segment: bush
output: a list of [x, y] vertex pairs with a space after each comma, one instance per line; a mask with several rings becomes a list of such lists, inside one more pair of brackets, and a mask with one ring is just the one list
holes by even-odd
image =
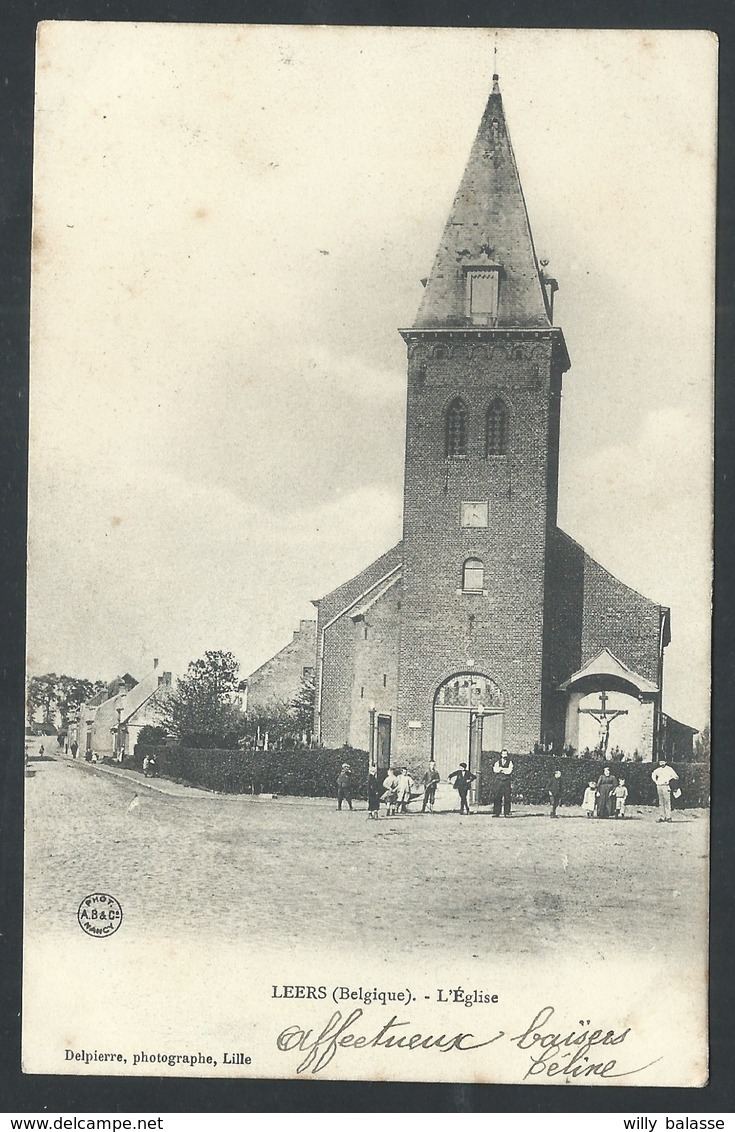
[[207, 750], [178, 747], [152, 747], [137, 743], [132, 756], [124, 760], [125, 766], [141, 770], [145, 754], [155, 754], [158, 775], [199, 787], [223, 793], [277, 794], [308, 797], [333, 797], [336, 793], [336, 779], [344, 762], [349, 762], [352, 772], [353, 796], [359, 799], [367, 798], [368, 753], [347, 748], [336, 750], [305, 750], [255, 751], [212, 749]]
[[[657, 805], [657, 790], [650, 776], [656, 764], [631, 761], [605, 761], [592, 757], [570, 758], [528, 754], [511, 756], [513, 764], [512, 793], [514, 801], [538, 805], [548, 802], [548, 784], [556, 768], [562, 771], [562, 805], [581, 805], [584, 791], [590, 780], [597, 781], [606, 765], [617, 778], [623, 776], [629, 792], [628, 805]], [[679, 776], [682, 795], [677, 804], [686, 807], [709, 807], [709, 765], [686, 762], [670, 764]], [[479, 797], [479, 804], [490, 804], [492, 797], [494, 776], [491, 770], [497, 756], [483, 752], [481, 766]]]
[[137, 743], [143, 746], [153, 746], [157, 747], [165, 745], [167, 741], [167, 733], [165, 728], [161, 726], [146, 724], [141, 729], [139, 733]]

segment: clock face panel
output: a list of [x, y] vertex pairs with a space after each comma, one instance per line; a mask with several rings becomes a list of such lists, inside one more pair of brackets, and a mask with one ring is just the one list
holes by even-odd
[[488, 525], [489, 506], [487, 501], [462, 502], [461, 506], [461, 526], [471, 528], [486, 528]]

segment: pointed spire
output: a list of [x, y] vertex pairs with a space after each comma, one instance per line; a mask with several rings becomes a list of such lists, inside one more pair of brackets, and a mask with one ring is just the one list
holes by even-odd
[[470, 327], [478, 322], [470, 310], [471, 282], [478, 271], [496, 277], [496, 310], [488, 325], [509, 328], [542, 328], [550, 325], [547, 307], [521, 185], [505, 118], [497, 71], [490, 96], [424, 292], [415, 327]]

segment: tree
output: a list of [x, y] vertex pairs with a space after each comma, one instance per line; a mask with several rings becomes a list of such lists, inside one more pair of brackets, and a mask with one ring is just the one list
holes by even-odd
[[94, 682], [88, 679], [50, 673], [40, 676], [34, 676], [29, 679], [27, 687], [27, 708], [29, 725], [36, 721], [37, 714], [42, 713], [42, 723], [52, 723], [58, 711], [62, 729], [67, 728], [71, 716], [79, 710], [80, 705], [101, 692], [106, 692], [107, 686], [105, 682], [98, 680]]
[[89, 680], [62, 675], [58, 678], [56, 691], [57, 699], [57, 706], [61, 716], [61, 724], [64, 729], [68, 726], [69, 718], [78, 711], [81, 704], [86, 702], [94, 695], [94, 684]]
[[37, 713], [41, 712], [43, 717], [41, 723], [52, 723], [57, 707], [58, 698], [57, 689], [59, 678], [54, 672], [40, 676], [34, 676], [29, 679], [27, 687], [27, 716], [29, 725], [35, 722]]
[[245, 717], [246, 729], [245, 733], [250, 746], [261, 746], [267, 738], [268, 749], [294, 745], [295, 724], [289, 701], [282, 699], [273, 699], [256, 708], [248, 710]]
[[247, 711], [245, 718], [246, 722], [246, 735], [249, 746], [262, 746], [267, 739], [268, 749], [290, 748], [311, 743], [313, 729], [315, 694], [315, 687], [313, 675], [302, 678], [300, 690], [293, 699], [274, 698]]
[[695, 760], [698, 762], [708, 762], [710, 759], [710, 725], [706, 725], [697, 736], [695, 740], [694, 747]]
[[176, 689], [163, 699], [159, 711], [160, 724], [183, 746], [198, 748], [234, 748], [245, 731], [244, 716], [236, 702], [238, 663], [232, 653], [220, 651], [207, 651], [203, 657], [190, 663], [185, 676], [177, 680]]
[[166, 746], [167, 734], [165, 727], [147, 724], [140, 729], [136, 744], [143, 746]]
[[296, 697], [292, 700], [290, 705], [297, 733], [303, 742], [308, 746], [311, 742], [314, 725], [315, 697], [315, 680], [313, 674], [302, 678], [300, 690]]

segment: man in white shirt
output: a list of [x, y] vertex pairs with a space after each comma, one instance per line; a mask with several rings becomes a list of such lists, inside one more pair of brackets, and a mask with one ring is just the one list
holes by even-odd
[[679, 780], [676, 772], [667, 764], [665, 760], [660, 758], [658, 761], [658, 765], [652, 774], [652, 779], [656, 786], [658, 795], [658, 803], [661, 815], [657, 821], [661, 822], [671, 822], [671, 795], [672, 783], [676, 784]]
[[493, 817], [501, 817], [501, 808], [504, 817], [511, 817], [511, 778], [513, 771], [513, 764], [507, 750], [503, 749], [493, 768], [494, 777], [493, 794]]

